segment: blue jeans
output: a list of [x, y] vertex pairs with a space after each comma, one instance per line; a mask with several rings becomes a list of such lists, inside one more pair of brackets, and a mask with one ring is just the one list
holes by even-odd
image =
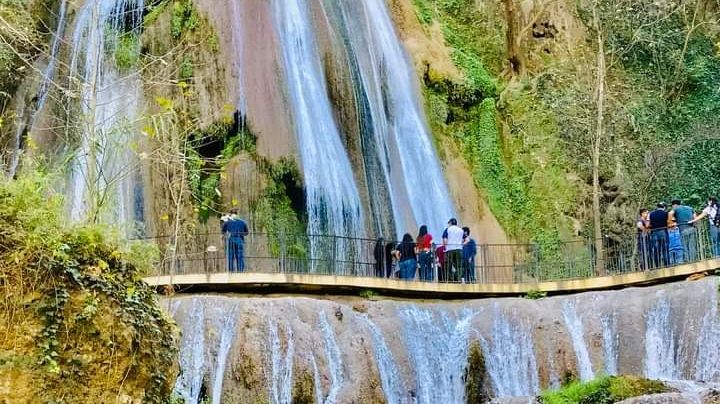
[[650, 256], [649, 251], [648, 238], [647, 234], [641, 233], [637, 235], [637, 257], [639, 265], [641, 270], [649, 269], [650, 265]]
[[406, 279], [410, 280], [414, 278], [417, 265], [417, 262], [415, 258], [410, 258], [399, 262], [399, 279]]
[[471, 257], [464, 257], [463, 260], [464, 269], [464, 273], [463, 277], [467, 283], [476, 283], [475, 270], [475, 257], [473, 256]]
[[227, 259], [228, 270], [231, 272], [242, 272], [244, 269], [244, 243], [243, 239], [239, 237], [231, 236], [227, 241], [226, 251]]
[[681, 238], [682, 238], [685, 255], [683, 256], [685, 257], [684, 262], [695, 262], [697, 259], [697, 253], [698, 245], [697, 230], [694, 226], [680, 225]]
[[432, 254], [429, 252], [421, 252], [419, 255], [419, 268], [420, 280], [425, 281], [433, 281]]
[[669, 264], [671, 265], [675, 265], [684, 264], [684, 259], [683, 261], [684, 254], [683, 250], [670, 250], [669, 253]]
[[716, 225], [710, 224], [709, 228], [710, 236], [710, 241], [712, 248], [712, 254], [716, 257], [720, 256], [720, 231]]
[[661, 230], [655, 230], [651, 232], [650, 237], [651, 260], [653, 268], [659, 268], [669, 264], [668, 237], [667, 230], [663, 229]]

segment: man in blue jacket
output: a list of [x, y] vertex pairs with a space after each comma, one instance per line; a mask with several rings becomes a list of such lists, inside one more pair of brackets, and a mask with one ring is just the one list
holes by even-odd
[[230, 272], [242, 272], [244, 269], [244, 238], [248, 233], [248, 226], [243, 220], [238, 217], [238, 210], [234, 208], [230, 210], [230, 216], [222, 223], [222, 233], [226, 240], [226, 246], [227, 264]]

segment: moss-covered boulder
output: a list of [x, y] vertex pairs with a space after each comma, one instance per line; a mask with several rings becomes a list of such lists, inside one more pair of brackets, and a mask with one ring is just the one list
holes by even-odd
[[607, 404], [620, 402], [629, 398], [652, 394], [666, 393], [672, 390], [662, 382], [655, 380], [650, 380], [634, 376], [604, 376], [585, 382], [574, 382], [567, 385], [558, 390], [546, 391], [541, 394], [538, 401], [543, 404], [570, 404], [574, 403], [593, 404]]
[[0, 335], [0, 396], [12, 403], [35, 402], [83, 403], [88, 402], [163, 402], [169, 397], [177, 374], [176, 357], [177, 330], [159, 308], [153, 290], [141, 280], [144, 267], [135, 257], [145, 256], [137, 248], [123, 247], [109, 240], [106, 229], [91, 227], [64, 227], [62, 219], [62, 200], [51, 195], [46, 180], [36, 177], [0, 184]]

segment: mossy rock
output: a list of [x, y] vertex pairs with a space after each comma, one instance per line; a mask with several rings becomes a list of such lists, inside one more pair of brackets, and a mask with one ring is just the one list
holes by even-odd
[[487, 371], [483, 353], [478, 341], [474, 341], [469, 348], [468, 363], [465, 372], [465, 386], [467, 403], [474, 404], [487, 403], [490, 399], [490, 395], [488, 389]]
[[672, 390], [661, 381], [645, 379], [637, 376], [604, 376], [585, 382], [573, 382], [557, 390], [543, 392], [539, 398], [539, 402], [543, 404], [610, 404], [625, 400], [629, 398], [652, 394], [657, 394], [671, 391]]

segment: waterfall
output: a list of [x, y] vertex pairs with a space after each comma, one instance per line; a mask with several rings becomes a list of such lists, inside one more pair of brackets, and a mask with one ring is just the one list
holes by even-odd
[[[349, 53], [358, 67], [362, 94], [367, 103], [374, 146], [373, 151], [378, 155], [371, 157], [380, 163], [382, 176], [389, 193], [395, 226], [398, 236], [423, 224], [427, 224], [430, 230], [439, 235], [448, 219], [454, 215], [454, 209], [446, 183], [427, 128], [419, 99], [417, 78], [407, 55], [400, 44], [384, 0], [345, 1], [325, 3], [335, 3], [340, 7], [349, 40]], [[407, 218], [406, 210], [413, 212], [411, 216]]]
[[[308, 233], [312, 235], [325, 234], [343, 235], [358, 237], [365, 233], [359, 194], [348, 157], [343, 147], [333, 114], [308, 6], [304, 0], [273, 0], [273, 7], [287, 81], [287, 89], [292, 109], [304, 175], [308, 216]], [[311, 257], [319, 257], [322, 251], [315, 238], [311, 236]], [[336, 255], [346, 256], [352, 246], [342, 244], [337, 247]]]
[[325, 345], [325, 352], [326, 358], [330, 372], [331, 384], [328, 394], [323, 403], [328, 404], [332, 404], [336, 403], [338, 394], [343, 385], [344, 379], [341, 354], [334, 334], [324, 311], [320, 311], [319, 321], [322, 332]]
[[131, 224], [135, 218], [142, 218], [142, 203], [141, 188], [134, 185], [137, 180], [137, 163], [130, 148], [135, 131], [133, 121], [137, 115], [140, 95], [140, 83], [135, 71], [122, 75], [113, 63], [114, 54], [120, 41], [121, 35], [139, 35], [144, 5], [144, 0], [95, 0], [86, 2], [78, 12], [73, 30], [70, 73], [80, 81], [80, 135], [79, 146], [73, 156], [68, 189], [71, 219], [78, 222], [89, 213], [96, 214], [101, 207], [99, 203], [88, 204], [89, 200], [110, 200], [108, 218], [118, 219], [122, 224]]
[[490, 342], [485, 338], [481, 338], [487, 369], [494, 388], [496, 397], [531, 396], [537, 394], [540, 390], [538, 372], [533, 343], [530, 327], [522, 321], [515, 317], [509, 319], [496, 304], [494, 312], [492, 332]]
[[463, 378], [467, 362], [470, 324], [474, 314], [466, 311], [457, 315], [445, 312], [434, 312], [421, 309], [414, 305], [409, 305], [400, 311], [404, 329], [406, 348], [409, 352], [415, 375], [415, 386], [416, 402], [421, 404], [448, 403], [461, 403], [465, 401], [465, 384]]
[[618, 339], [616, 325], [616, 318], [614, 314], [604, 315], [601, 318], [603, 341], [604, 370], [606, 375], [614, 375], [618, 374]]
[[285, 352], [283, 352], [277, 323], [269, 319], [269, 331], [270, 371], [269, 396], [272, 404], [287, 404], [291, 403], [292, 397], [293, 377], [294, 355], [294, 337], [292, 329], [289, 324], [286, 324], [286, 335], [287, 339]]
[[372, 336], [375, 358], [387, 404], [410, 404], [410, 400], [405, 395], [402, 383], [401, 376], [392, 353], [385, 340], [381, 332], [376, 325], [365, 316], [361, 317], [365, 320], [368, 328]]
[[711, 382], [720, 382], [720, 319], [718, 316], [718, 294], [716, 291], [718, 286], [715, 282], [708, 285], [708, 293], [711, 297], [708, 303], [709, 308], [704, 315], [698, 341], [695, 369], [695, 380]]
[[577, 367], [580, 379], [583, 381], [589, 380], [594, 378], [594, 372], [593, 372], [587, 345], [585, 341], [582, 321], [577, 314], [574, 305], [569, 301], [563, 302], [563, 315], [567, 329], [570, 335], [577, 360]]
[[646, 351], [645, 364], [645, 376], [649, 378], [671, 380], [677, 380], [681, 378], [681, 372], [678, 365], [678, 360], [677, 356], [678, 350], [674, 331], [672, 327], [670, 306], [668, 300], [664, 298], [660, 298], [657, 302], [648, 312], [646, 316], [645, 351]]
[[67, 0], [61, 0], [58, 12], [58, 19], [56, 29], [53, 35], [53, 40], [51, 45], [48, 63], [43, 73], [41, 81], [36, 98], [38, 101], [32, 108], [30, 112], [30, 117], [28, 126], [18, 122], [15, 134], [15, 148], [13, 151], [8, 171], [8, 176], [13, 177], [17, 170], [22, 152], [22, 146], [23, 142], [22, 137], [25, 131], [32, 131], [39, 113], [42, 111], [46, 102], [55, 73], [57, 62], [57, 57], [64, 33], [66, 15], [67, 13]]
[[185, 403], [199, 403], [205, 369], [205, 317], [203, 301], [200, 299], [192, 299], [189, 304], [190, 308], [187, 312], [187, 315], [179, 324], [182, 331], [182, 337], [180, 343], [180, 354], [179, 361], [181, 372], [176, 382], [175, 386], [174, 393], [183, 399]]
[[212, 384], [211, 397], [214, 404], [221, 404], [223, 383], [226, 367], [228, 355], [234, 338], [238, 315], [237, 312], [237, 306], [233, 305], [230, 310], [225, 310], [225, 307], [216, 307], [217, 313], [216, 317], [217, 321], [216, 327], [219, 331], [219, 339], [215, 363], [214, 371], [211, 376]]

